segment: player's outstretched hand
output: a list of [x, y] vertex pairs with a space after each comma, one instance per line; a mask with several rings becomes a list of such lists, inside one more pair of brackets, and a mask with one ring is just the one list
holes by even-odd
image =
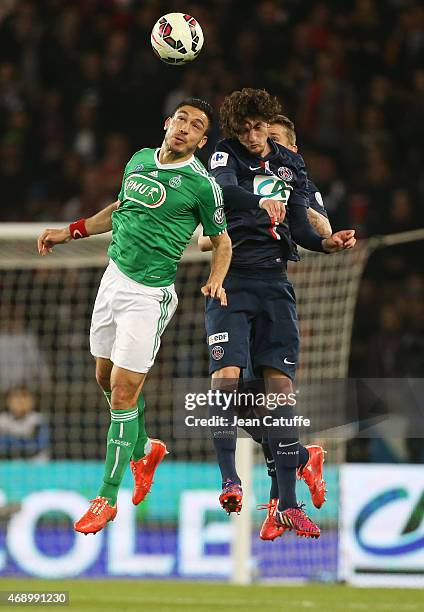
[[70, 232], [68, 227], [60, 229], [47, 229], [39, 236], [37, 241], [38, 251], [41, 256], [45, 256], [49, 253], [52, 253], [53, 247], [58, 244], [62, 244], [68, 242], [71, 238]]
[[336, 232], [327, 238], [323, 239], [323, 246], [324, 250], [328, 253], [332, 253], [346, 249], [350, 249], [354, 247], [356, 243], [355, 230], [342, 230], [337, 232]]
[[286, 212], [286, 208], [283, 202], [271, 199], [266, 199], [261, 202], [259, 206], [268, 213], [272, 223], [278, 224], [283, 222], [285, 217]]
[[227, 306], [228, 303], [225, 289], [223, 288], [221, 283], [212, 280], [208, 280], [208, 281], [201, 289], [202, 294], [206, 297], [209, 296], [216, 299], [220, 299], [221, 306]]

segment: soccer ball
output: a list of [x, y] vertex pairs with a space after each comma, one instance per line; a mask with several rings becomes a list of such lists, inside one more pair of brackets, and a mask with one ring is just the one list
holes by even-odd
[[153, 49], [156, 54], [163, 62], [173, 65], [178, 65], [192, 61], [197, 57], [202, 48], [204, 40], [203, 33], [200, 25], [194, 18], [189, 15], [181, 13], [170, 13], [161, 17], [154, 26], [151, 35], [151, 42]]

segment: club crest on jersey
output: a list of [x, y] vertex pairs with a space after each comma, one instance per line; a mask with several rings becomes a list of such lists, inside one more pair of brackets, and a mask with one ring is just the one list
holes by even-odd
[[218, 360], [222, 359], [225, 353], [224, 348], [218, 345], [212, 348], [211, 353], [213, 359]]
[[293, 179], [293, 172], [288, 168], [284, 166], [278, 168], [277, 173], [279, 177], [283, 180], [292, 181]]
[[137, 172], [138, 171], [142, 171], [144, 170], [144, 166], [143, 164], [139, 164], [134, 167], [133, 171]]
[[217, 167], [223, 166], [224, 168], [227, 164], [229, 155], [227, 154], [229, 153], [217, 151], [212, 156], [210, 166], [211, 164], [211, 169], [215, 169]]
[[179, 188], [181, 185], [182, 184], [182, 180], [180, 175], [172, 177], [169, 181], [169, 185], [174, 188]]
[[125, 180], [124, 187], [124, 198], [146, 207], [151, 208], [155, 208], [161, 206], [166, 199], [166, 191], [164, 186], [159, 182], [148, 176], [137, 174], [132, 174]]
[[220, 225], [224, 222], [225, 218], [224, 208], [222, 207], [220, 207], [215, 210], [213, 217], [214, 222], [218, 225]]

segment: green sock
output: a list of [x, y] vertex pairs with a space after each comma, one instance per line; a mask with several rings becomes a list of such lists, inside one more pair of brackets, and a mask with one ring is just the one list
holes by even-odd
[[98, 495], [107, 498], [111, 506], [115, 505], [117, 498], [119, 488], [126, 469], [129, 463], [138, 434], [138, 408], [131, 408], [127, 410], [115, 410], [111, 409], [111, 423], [108, 431], [107, 440], [107, 447], [103, 483], [99, 490]]
[[148, 436], [146, 432], [145, 425], [145, 402], [144, 397], [141, 392], [137, 400], [138, 414], [138, 437], [134, 448], [132, 457], [134, 461], [138, 461], [143, 457], [151, 451], [151, 447]]

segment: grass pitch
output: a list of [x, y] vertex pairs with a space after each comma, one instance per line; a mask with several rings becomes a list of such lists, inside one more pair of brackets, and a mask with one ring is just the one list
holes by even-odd
[[[127, 580], [60, 580], [56, 581], [2, 578], [0, 582], [0, 591], [70, 591], [70, 606], [42, 606], [46, 609], [81, 612], [99, 610], [158, 612], [177, 612], [191, 610], [201, 612], [262, 610], [268, 612], [292, 609], [314, 612], [416, 612], [424, 609], [424, 591], [412, 589], [358, 589], [341, 585], [271, 586], [263, 585], [237, 586], [215, 583]], [[3, 609], [22, 609], [23, 606], [13, 605]]]

